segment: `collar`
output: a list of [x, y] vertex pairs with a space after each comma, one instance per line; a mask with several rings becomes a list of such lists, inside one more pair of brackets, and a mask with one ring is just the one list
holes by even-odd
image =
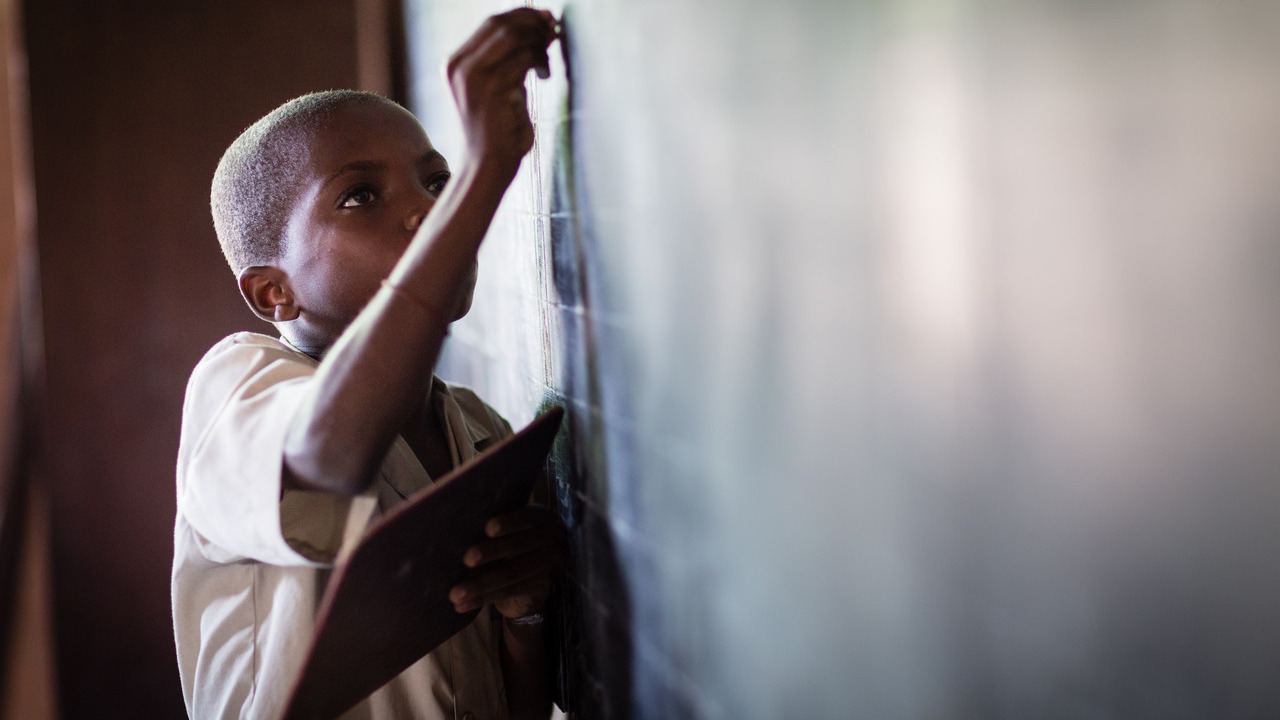
[[[465, 432], [465, 438], [461, 437], [457, 440], [468, 440], [469, 450], [491, 439], [490, 422], [482, 407], [476, 407], [477, 403], [472, 401], [473, 395], [455, 393], [448, 383], [433, 375], [429, 393], [434, 408], [445, 425], [447, 431], [454, 431], [453, 425], [460, 424]], [[457, 460], [465, 461], [470, 457], [461, 457]]]
[[314, 365], [319, 365], [320, 359], [311, 356], [304, 351], [293, 344], [288, 338], [282, 334], [277, 338], [280, 342], [293, 351], [307, 358]]

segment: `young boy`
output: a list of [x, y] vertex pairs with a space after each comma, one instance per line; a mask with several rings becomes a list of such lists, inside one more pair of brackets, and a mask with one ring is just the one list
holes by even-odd
[[[172, 587], [176, 643], [185, 701], [192, 718], [274, 718], [281, 714], [311, 637], [315, 610], [336, 555], [364, 530], [371, 515], [383, 512], [511, 431], [507, 424], [473, 394], [433, 379], [432, 371], [449, 323], [467, 313], [474, 286], [478, 245], [534, 136], [522, 88], [528, 69], [544, 70], [557, 27], [550, 13], [522, 8], [490, 19], [451, 57], [447, 74], [463, 120], [468, 155], [455, 176], [410, 113], [379, 96], [345, 91], [307, 95], [285, 104], [245, 131], [226, 152], [214, 177], [212, 206], [217, 234], [246, 301], [258, 316], [275, 324], [280, 339], [244, 332], [220, 341], [196, 366], [187, 389], [177, 472], [178, 510]], [[550, 710], [540, 614], [562, 552], [563, 530], [552, 512], [532, 506], [492, 519], [485, 529], [489, 540], [469, 549], [461, 560], [476, 572], [449, 594], [458, 612], [483, 609], [473, 623], [344, 716], [364, 718], [465, 718], [546, 717]]]

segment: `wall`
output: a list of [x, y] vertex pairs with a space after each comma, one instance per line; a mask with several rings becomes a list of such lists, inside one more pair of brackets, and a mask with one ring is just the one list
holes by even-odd
[[51, 720], [56, 714], [49, 570], [48, 500], [39, 480], [31, 449], [40, 412], [40, 337], [33, 227], [34, 214], [25, 51], [19, 2], [0, 2], [0, 54], [5, 70], [0, 76], [0, 139], [0, 244], [0, 407], [0, 457], [4, 466], [0, 497], [0, 717], [28, 720]]
[[[518, 426], [549, 400], [569, 407], [572, 431], [556, 462], [561, 508], [573, 532], [566, 645], [571, 703], [587, 717], [704, 718], [845, 717], [1268, 717], [1280, 712], [1279, 564], [1280, 369], [1280, 135], [1280, 7], [1249, 0], [1099, 3], [903, 0], [882, 3], [581, 0], [568, 7], [573, 98], [562, 79], [536, 86], [539, 139], [481, 254], [482, 280], [473, 314], [456, 326], [442, 373], [473, 384]], [[496, 3], [411, 2], [416, 102], [428, 130], [451, 158], [460, 147], [437, 67]]]
[[208, 210], [209, 184], [219, 155], [241, 130], [276, 105], [303, 92], [358, 85], [361, 78], [389, 76], [358, 65], [357, 35], [366, 34], [371, 2], [294, 0], [268, 3], [224, 0], [188, 3], [47, 1], [27, 3], [27, 29], [48, 395], [44, 466], [51, 503], [53, 585], [62, 716], [66, 718], [156, 718], [184, 716], [173, 642], [169, 597], [174, 511], [174, 466], [183, 393], [188, 373], [207, 348], [224, 335], [240, 329], [269, 330], [247, 311], [218, 248]]

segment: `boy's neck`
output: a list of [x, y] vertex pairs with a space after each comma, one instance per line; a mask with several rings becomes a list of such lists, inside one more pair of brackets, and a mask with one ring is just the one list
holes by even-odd
[[[411, 413], [399, 432], [432, 479], [440, 479], [454, 468], [448, 437], [437, 413], [432, 399], [434, 380], [431, 388], [417, 400]], [[319, 362], [330, 347], [314, 348], [301, 347], [281, 325], [276, 325], [282, 341], [294, 349]]]

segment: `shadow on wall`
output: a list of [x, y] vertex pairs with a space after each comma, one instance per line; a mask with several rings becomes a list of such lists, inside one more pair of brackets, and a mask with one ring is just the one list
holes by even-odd
[[[564, 584], [556, 599], [560, 609], [558, 692], [567, 711], [588, 718], [631, 718], [632, 616], [628, 592], [606, 512], [607, 498], [602, 497], [609, 476], [610, 452], [626, 454], [625, 445], [606, 448], [605, 438], [612, 429], [605, 426], [600, 409], [605, 405], [604, 384], [621, 380], [606, 375], [619, 366], [601, 363], [603, 349], [594, 330], [592, 279], [599, 277], [590, 217], [574, 159], [574, 95], [571, 75], [554, 151], [549, 244], [556, 309], [563, 315], [559, 388], [570, 402], [569, 420], [558, 439], [551, 458], [557, 509], [571, 536]], [[567, 72], [572, 66], [572, 45], [566, 34], [561, 43]], [[628, 466], [627, 458], [613, 457], [613, 467]], [[568, 27], [568, 12], [562, 26]]]

